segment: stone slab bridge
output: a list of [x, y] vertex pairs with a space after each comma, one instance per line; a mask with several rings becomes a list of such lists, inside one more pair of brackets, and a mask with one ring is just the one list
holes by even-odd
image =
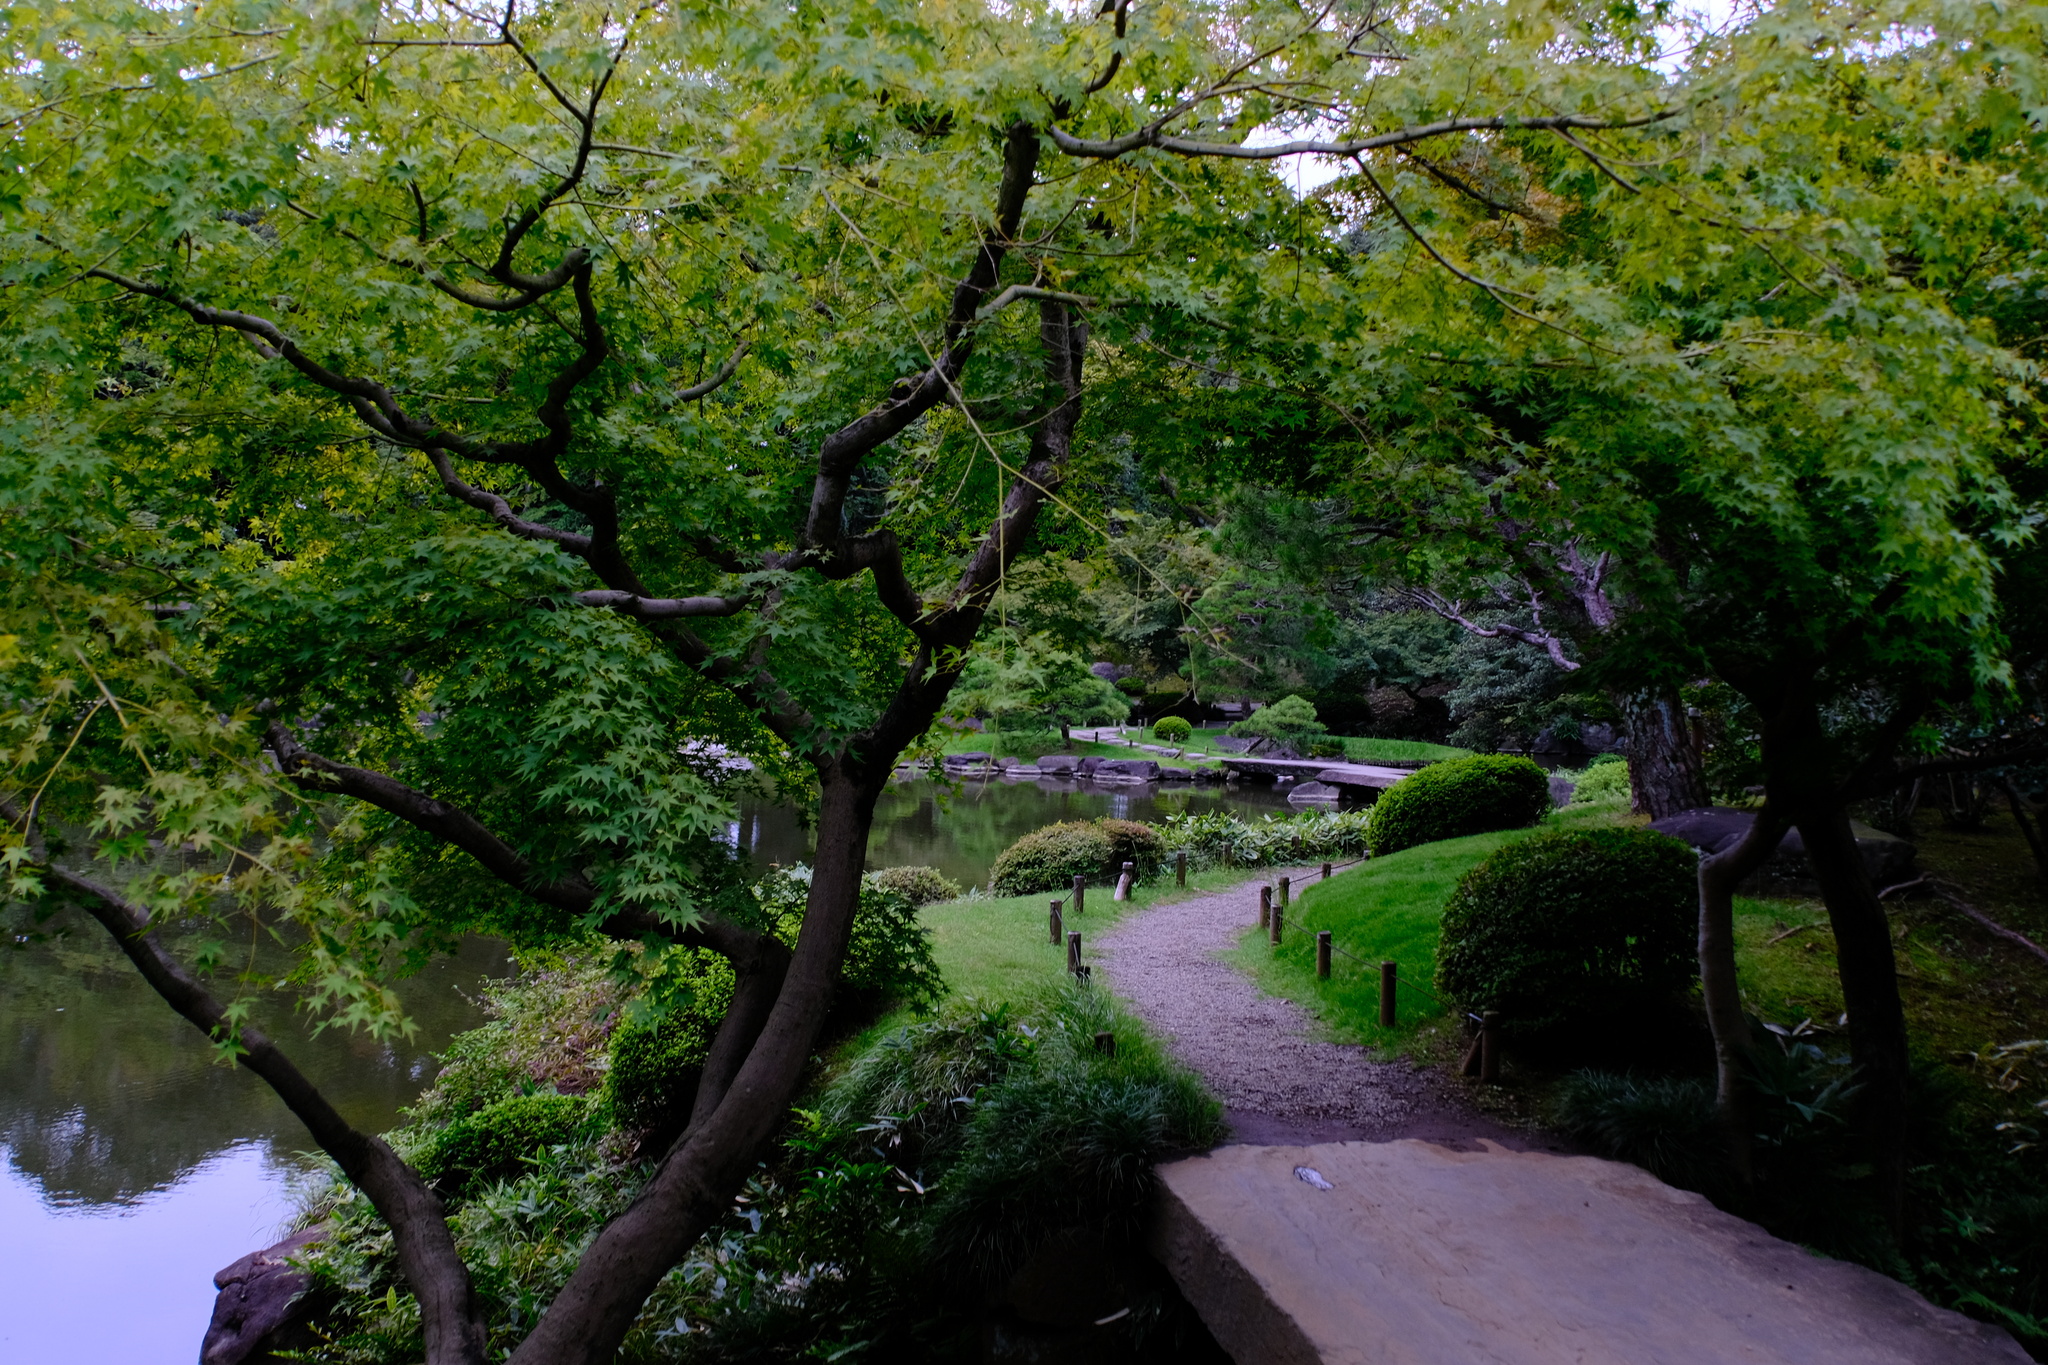
[[1240, 780], [1248, 778], [1261, 780], [1288, 779], [1305, 782], [1315, 782], [1334, 789], [1340, 807], [1348, 809], [1372, 804], [1385, 789], [1414, 773], [1415, 769], [1358, 764], [1332, 764], [1326, 760], [1307, 760], [1230, 756], [1219, 760], [1226, 771]]
[[1633, 1167], [1595, 1158], [1513, 1151], [1484, 1140], [1474, 1152], [1406, 1139], [1293, 1147], [1237, 1145], [1159, 1167], [1160, 1196], [1151, 1245], [1236, 1365], [1843, 1365], [2021, 1365], [2030, 1358], [2005, 1331], [1935, 1307], [1905, 1285], [1857, 1265], [1813, 1255]]

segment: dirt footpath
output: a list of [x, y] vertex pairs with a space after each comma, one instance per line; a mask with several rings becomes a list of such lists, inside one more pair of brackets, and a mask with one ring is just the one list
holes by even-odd
[[[1561, 1150], [1540, 1137], [1506, 1128], [1476, 1111], [1452, 1081], [1403, 1061], [1376, 1062], [1363, 1047], [1319, 1041], [1314, 1020], [1298, 1004], [1263, 995], [1247, 976], [1219, 958], [1256, 917], [1257, 886], [1287, 872], [1279, 869], [1231, 889], [1152, 908], [1129, 916], [1095, 942], [1090, 952], [1097, 974], [1153, 1027], [1178, 1059], [1202, 1076], [1223, 1102], [1235, 1142], [1300, 1143], [1412, 1137], [1464, 1146], [1486, 1137], [1516, 1149]], [[1311, 874], [1304, 868], [1291, 873], [1301, 886]]]

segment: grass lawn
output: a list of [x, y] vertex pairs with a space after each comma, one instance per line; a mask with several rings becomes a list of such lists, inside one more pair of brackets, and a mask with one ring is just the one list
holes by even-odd
[[[1052, 945], [1048, 936], [1048, 907], [1054, 893], [994, 899], [957, 901], [930, 906], [919, 917], [931, 931], [934, 954], [951, 995], [998, 1000], [1062, 980], [1065, 973], [1065, 947]], [[1082, 916], [1065, 915], [1063, 930], [1082, 932], [1084, 962], [1090, 959], [1089, 942], [1128, 913], [1183, 896], [1201, 894], [1245, 882], [1254, 876], [1242, 869], [1190, 871], [1186, 891], [1176, 888], [1170, 868], [1152, 885], [1138, 887], [1131, 902], [1114, 903], [1111, 886], [1090, 887]]]
[[[1340, 740], [1345, 748], [1345, 761], [1372, 764], [1382, 764], [1436, 761], [1467, 756], [1472, 752], [1462, 748], [1410, 740], [1347, 737]], [[1190, 762], [1201, 757], [1216, 758], [1232, 756], [1217, 748], [1216, 741], [1226, 734], [1220, 729], [1196, 730], [1184, 746]], [[1153, 729], [1133, 730], [1129, 732], [1145, 743], [1160, 744]]]
[[[1232, 956], [1267, 993], [1293, 999], [1311, 1009], [1339, 1039], [1379, 1046], [1401, 1042], [1421, 1026], [1446, 1020], [1449, 1012], [1423, 992], [1433, 987], [1441, 912], [1458, 880], [1497, 848], [1541, 830], [1616, 823], [1628, 819], [1624, 801], [1561, 808], [1533, 827], [1436, 842], [1370, 861], [1302, 889], [1290, 906], [1285, 943], [1276, 951], [1257, 927], [1246, 930]], [[1378, 1025], [1379, 962], [1394, 961], [1401, 981], [1418, 988], [1397, 990], [1397, 1025], [1391, 1032]], [[1322, 982], [1314, 976], [1314, 934], [1319, 930], [1331, 931], [1334, 945], [1362, 961], [1334, 953], [1331, 979]]]

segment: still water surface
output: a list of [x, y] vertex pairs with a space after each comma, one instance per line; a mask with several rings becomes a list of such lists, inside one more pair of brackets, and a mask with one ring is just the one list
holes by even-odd
[[[211, 1047], [145, 986], [89, 919], [71, 914], [50, 922], [48, 938], [0, 951], [0, 1364], [18, 1365], [191, 1365], [213, 1305], [212, 1273], [276, 1238], [293, 1211], [292, 1186], [310, 1170], [305, 1132], [266, 1087], [244, 1072], [216, 1065]], [[1286, 808], [1272, 788], [1095, 787], [1048, 779], [1034, 783], [898, 784], [882, 798], [870, 844], [870, 866], [930, 864], [964, 885], [983, 884], [995, 855], [1021, 834], [1054, 821], [1112, 816], [1151, 821], [1177, 811], [1229, 808], [1249, 814]], [[419, 1032], [394, 1045], [332, 1031], [309, 1039], [282, 1001], [262, 1020], [353, 1123], [369, 1131], [384, 1131], [433, 1075], [432, 1055], [454, 1034], [483, 1020], [472, 998], [479, 983], [508, 969], [500, 946], [476, 940], [399, 987]], [[797, 812], [760, 802], [744, 804], [727, 837], [759, 865], [808, 861], [815, 845]]]

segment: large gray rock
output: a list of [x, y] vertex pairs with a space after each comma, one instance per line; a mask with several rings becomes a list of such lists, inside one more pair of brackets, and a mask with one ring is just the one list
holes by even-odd
[[2029, 1358], [2004, 1330], [1934, 1306], [1913, 1290], [1864, 1267], [1816, 1256], [1629, 1166], [1593, 1158], [1509, 1151], [1483, 1139], [1477, 1152], [1407, 1139], [1294, 1147], [1235, 1145], [1162, 1166], [1150, 1246], [1237, 1365], [1467, 1365], [1650, 1365], [2021, 1365]]
[[988, 766], [991, 761], [991, 755], [985, 752], [972, 752], [946, 755], [943, 762], [946, 767], [979, 768]]
[[1082, 759], [1072, 755], [1058, 754], [1041, 756], [1037, 761], [1037, 766], [1046, 773], [1072, 773], [1081, 765]]
[[[1754, 823], [1754, 813], [1723, 807], [1686, 810], [1650, 823], [1650, 828], [1684, 840], [1709, 856], [1740, 842]], [[1768, 862], [1740, 886], [1742, 895], [1819, 895], [1799, 831], [1789, 830]], [[1910, 880], [1916, 875], [1916, 848], [1909, 842], [1853, 820], [1850, 825], [1869, 877], [1878, 890]]]
[[1341, 789], [1336, 786], [1316, 780], [1309, 780], [1296, 785], [1287, 792], [1287, 801], [1297, 804], [1335, 804], [1339, 802], [1342, 794]]
[[1576, 789], [1576, 783], [1569, 779], [1553, 774], [1548, 779], [1550, 796], [1553, 806], [1560, 808], [1569, 804]]
[[1093, 775], [1099, 780], [1107, 776], [1144, 781], [1156, 780], [1159, 775], [1161, 766], [1155, 761], [1135, 759], [1103, 759], [1093, 771]]
[[1090, 776], [1100, 767], [1105, 760], [1095, 756], [1089, 756], [1079, 759], [1076, 770], [1081, 776]]
[[325, 1225], [308, 1229], [260, 1251], [249, 1253], [213, 1276], [218, 1293], [211, 1320], [201, 1347], [200, 1365], [238, 1365], [299, 1344], [291, 1339], [296, 1329], [302, 1327], [312, 1307], [305, 1296], [312, 1276], [290, 1264], [290, 1256], [325, 1238]]
[[1250, 752], [1259, 741], [1255, 739], [1222, 735], [1214, 739], [1214, 747], [1218, 752], [1242, 754]]
[[1194, 779], [1195, 771], [1189, 768], [1162, 765], [1159, 770], [1159, 777], [1161, 781], [1178, 782], [1187, 782]]

